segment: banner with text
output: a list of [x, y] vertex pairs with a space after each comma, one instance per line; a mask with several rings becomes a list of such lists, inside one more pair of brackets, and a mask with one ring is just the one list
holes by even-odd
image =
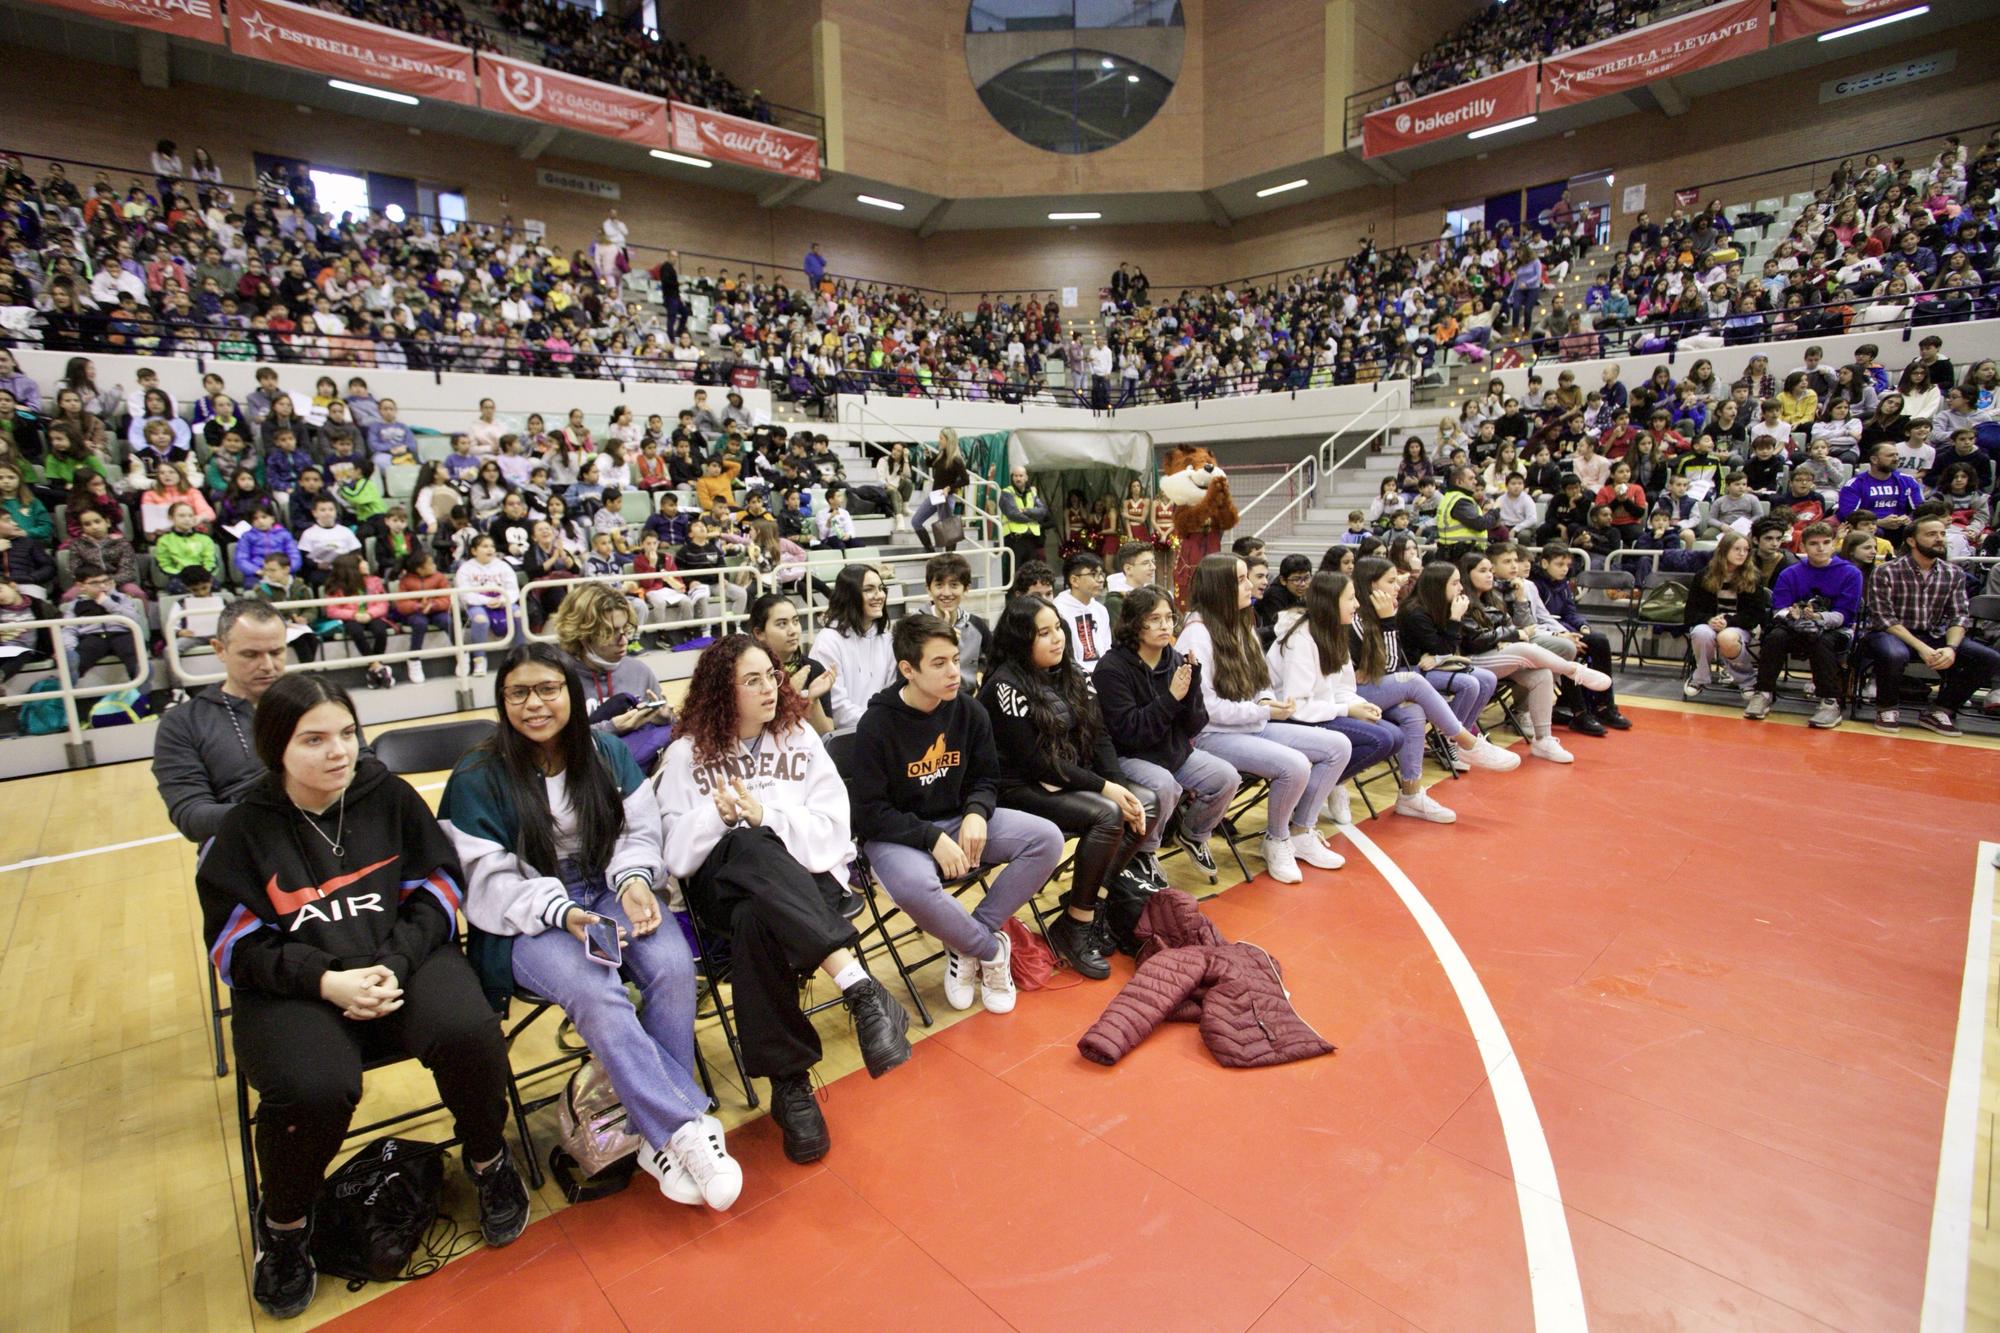
[[44, 4], [108, 21], [221, 45], [225, 40], [219, 0], [41, 0]]
[[237, 53], [403, 93], [472, 105], [477, 104], [472, 50], [277, 0], [232, 0], [229, 48]]
[[483, 107], [609, 138], [636, 143], [653, 149], [667, 146], [667, 103], [661, 99], [486, 52], [479, 56], [479, 101]]
[[1914, 7], [1913, 0], [1777, 0], [1774, 41], [1781, 43], [1865, 21]]
[[1769, 0], [1734, 0], [1543, 60], [1540, 105], [1544, 110], [1574, 105], [1614, 93], [1624, 92], [1675, 75], [1749, 55], [1768, 46]]
[[677, 152], [813, 180], [820, 179], [819, 151], [816, 136], [780, 129], [775, 126], [674, 101], [671, 105], [671, 149]]
[[1373, 157], [1528, 116], [1535, 112], [1536, 68], [1528, 65], [1369, 114], [1362, 123], [1363, 157]]

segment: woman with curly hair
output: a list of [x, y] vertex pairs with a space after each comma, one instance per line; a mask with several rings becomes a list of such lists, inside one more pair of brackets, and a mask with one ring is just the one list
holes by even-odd
[[846, 788], [814, 729], [805, 722], [809, 704], [764, 646], [744, 634], [731, 634], [702, 651], [679, 713], [679, 732], [653, 781], [664, 829], [664, 865], [680, 882], [689, 908], [702, 928], [731, 941], [733, 990], [746, 1074], [771, 1080], [772, 1109], [789, 1159], [803, 1165], [824, 1156], [830, 1145], [827, 1128], [808, 1082], [822, 1051], [815, 1028], [799, 1009], [799, 977], [817, 968], [835, 981], [852, 1016], [870, 1075], [877, 1078], [908, 1059], [907, 1012], [873, 980], [854, 952], [859, 940], [845, 909], [860, 904], [845, 888], [854, 850]]

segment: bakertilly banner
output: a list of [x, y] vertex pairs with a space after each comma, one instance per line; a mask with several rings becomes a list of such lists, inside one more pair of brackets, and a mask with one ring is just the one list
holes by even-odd
[[1910, 9], [1918, 0], [1725, 0], [1588, 45], [1367, 114], [1362, 123], [1362, 153], [1371, 158], [1635, 89], [1667, 77], [1715, 65], [1881, 15]]
[[229, 0], [226, 38], [222, 0], [37, 0], [40, 4], [114, 23], [229, 47], [231, 53], [408, 95], [470, 106], [650, 148], [667, 149], [754, 169], [819, 180], [820, 146], [814, 135], [649, 96], [503, 56], [411, 34], [282, 0]]

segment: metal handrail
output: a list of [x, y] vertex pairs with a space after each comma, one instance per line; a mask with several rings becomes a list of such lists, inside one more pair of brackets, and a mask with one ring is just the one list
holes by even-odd
[[[57, 698], [63, 705], [68, 746], [73, 766], [79, 758], [85, 765], [93, 761], [89, 742], [84, 738], [76, 705], [78, 699], [92, 699], [143, 686], [151, 677], [152, 667], [145, 627], [126, 615], [110, 613], [96, 615], [51, 617], [9, 623], [4, 627], [11, 632], [45, 631], [50, 638], [51, 656], [57, 683], [56, 691], [25, 691], [18, 694], [0, 693], [0, 706], [17, 706]], [[140, 671], [129, 680], [97, 686], [79, 686], [72, 676], [67, 652], [61, 641], [61, 629], [94, 624], [122, 625], [131, 634]]]
[[1310, 479], [1299, 486], [1295, 495], [1269, 520], [1252, 535], [1260, 537], [1302, 500], [1315, 494], [1318, 480], [1343, 463], [1393, 424], [1393, 420], [1387, 420], [1337, 462], [1330, 462], [1332, 448], [1340, 438], [1370, 414], [1386, 407], [1390, 408], [1392, 417], [1403, 410], [1404, 405], [1395, 403], [1396, 394], [1386, 398], [1379, 397], [1327, 436], [1312, 450], [1250, 501], [1240, 507], [1242, 513], [1248, 513], [1277, 490], [1304, 474], [1310, 474]]
[[[489, 602], [470, 603], [469, 598], [491, 596], [484, 590], [450, 587], [409, 592], [387, 587], [382, 592], [270, 602], [271, 609], [281, 612], [327, 609], [333, 606], [385, 602], [390, 606], [389, 624], [393, 633], [400, 626], [394, 615], [399, 603], [445, 599], [452, 603], [447, 647], [352, 655], [333, 660], [323, 655], [286, 669], [310, 672], [351, 668], [358, 664], [385, 665], [492, 650], [486, 645], [466, 643], [462, 611], [468, 603], [488, 610]], [[171, 678], [179, 686], [218, 683], [226, 678], [225, 673], [188, 671], [180, 654], [178, 627], [186, 618], [184, 599], [175, 599], [164, 611], [162, 629], [165, 642], [165, 655]], [[501, 645], [511, 642], [516, 632], [516, 600], [502, 599], [498, 605], [505, 614], [505, 634], [492, 642]]]

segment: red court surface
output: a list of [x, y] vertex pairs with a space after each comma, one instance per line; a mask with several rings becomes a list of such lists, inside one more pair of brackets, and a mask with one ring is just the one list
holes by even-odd
[[[643, 1187], [539, 1221], [509, 1250], [477, 1253], [344, 1317], [355, 1328], [1260, 1329], [1520, 1329], [1534, 1326], [1522, 1223], [1497, 1112], [1464, 1013], [1437, 957], [1400, 899], [1360, 855], [1291, 889], [1260, 879], [1204, 904], [1227, 935], [1259, 942], [1281, 960], [1301, 1013], [1340, 1047], [1339, 1055], [1270, 1071], [1229, 1071], [1211, 1061], [1192, 1026], [1170, 1025], [1113, 1070], [1084, 1062], [1073, 1046], [1131, 966], [1107, 983], [1027, 994], [1012, 1017], [977, 1016], [920, 1043], [910, 1064], [878, 1083], [856, 1075], [833, 1084], [826, 1107], [836, 1147], [816, 1168], [791, 1167], [762, 1118], [730, 1136], [749, 1183], [726, 1216], [674, 1206]], [[1434, 906], [1471, 961], [1513, 1042], [1552, 1155], [1590, 1324], [1605, 1329], [1916, 1327], [1978, 837], [1991, 831], [2000, 752], [1635, 708], [1635, 732], [1572, 745], [1579, 763], [1449, 781], [1436, 793], [1462, 816], [1454, 828], [1389, 818], [1364, 826]]]

